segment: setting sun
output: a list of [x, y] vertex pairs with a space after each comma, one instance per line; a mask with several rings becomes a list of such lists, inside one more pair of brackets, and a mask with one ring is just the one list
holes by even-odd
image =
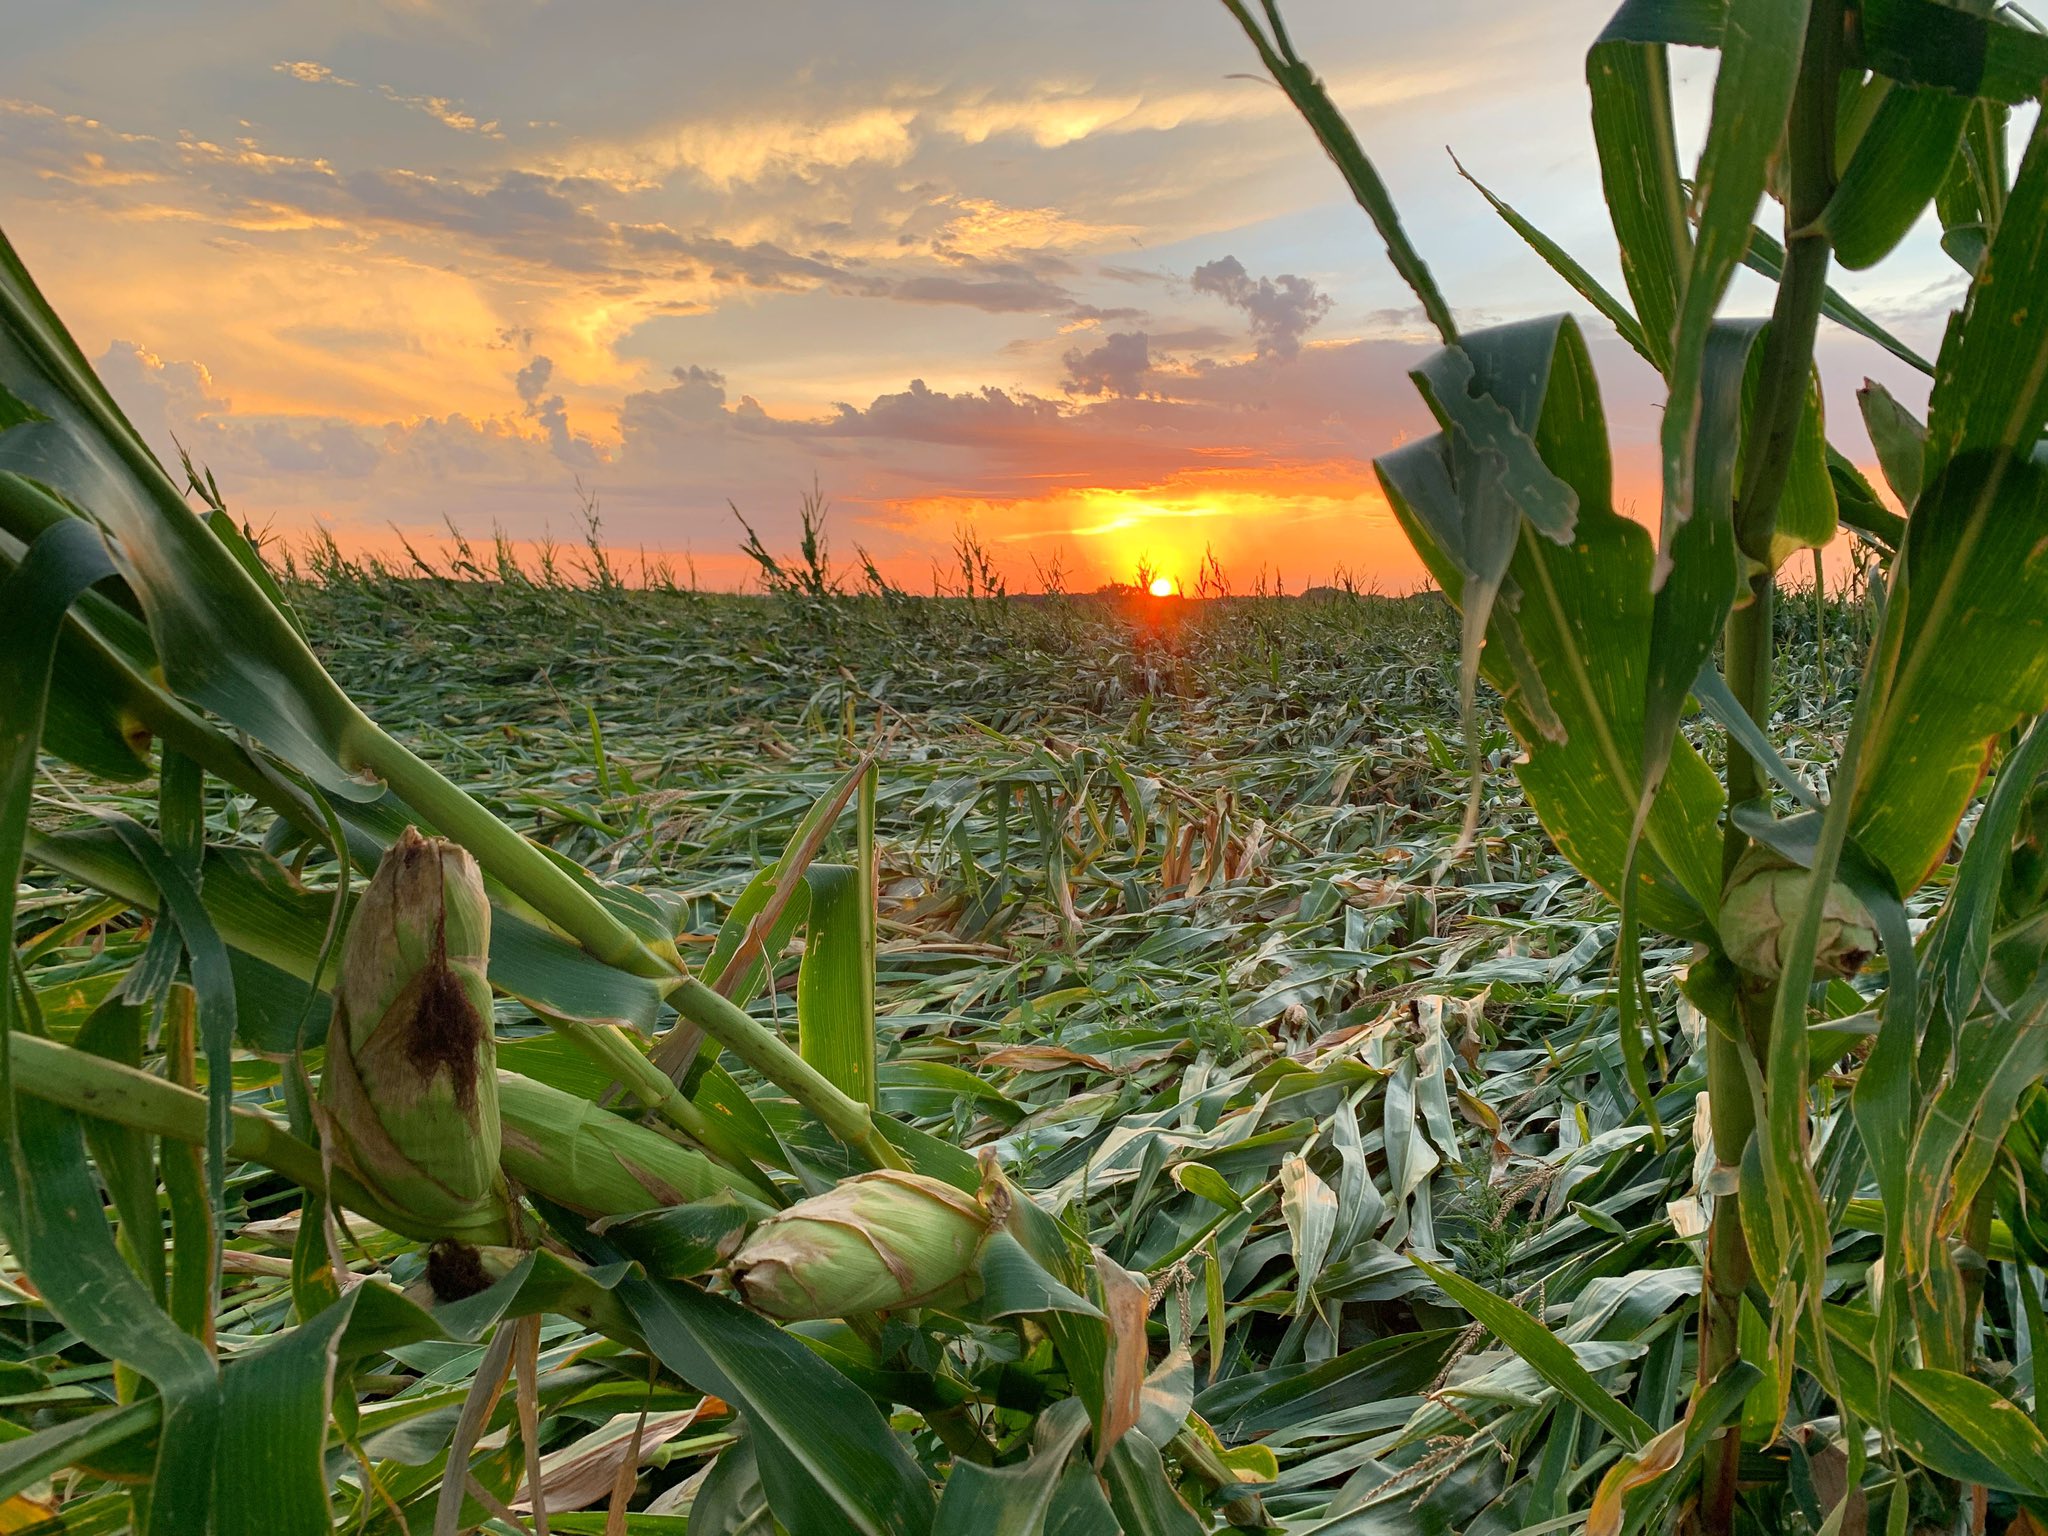
[[1168, 597], [1174, 594], [1174, 585], [1171, 579], [1162, 575], [1153, 579], [1149, 586], [1150, 594], [1156, 597]]

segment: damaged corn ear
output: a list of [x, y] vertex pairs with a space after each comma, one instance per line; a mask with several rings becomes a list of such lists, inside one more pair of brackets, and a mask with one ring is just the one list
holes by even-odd
[[508, 1202], [500, 1168], [501, 1134], [488, 970], [490, 910], [477, 866], [465, 849], [409, 828], [386, 853], [356, 908], [345, 943], [320, 1092], [335, 1159], [384, 1202], [452, 1238], [487, 1241], [505, 1231]]
[[[1775, 980], [1783, 971], [1782, 945], [1801, 914], [1811, 883], [1811, 872], [1762, 847], [1752, 847], [1738, 863], [1724, 893], [1718, 925], [1728, 957], [1741, 969]], [[1815, 974], [1823, 976], [1851, 976], [1860, 970], [1878, 947], [1874, 924], [1866, 905], [1838, 880], [1829, 887], [1815, 955]]]
[[862, 1173], [765, 1219], [736, 1253], [729, 1270], [742, 1299], [757, 1312], [784, 1321], [837, 1318], [918, 1305], [955, 1290], [974, 1270], [988, 1235], [1009, 1215], [1009, 1188], [986, 1162], [983, 1187], [977, 1196], [925, 1175], [891, 1170]]

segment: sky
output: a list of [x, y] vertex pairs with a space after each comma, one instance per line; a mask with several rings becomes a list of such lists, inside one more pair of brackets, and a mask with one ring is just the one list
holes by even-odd
[[[1244, 589], [1265, 573], [1293, 589], [1336, 578], [1402, 591], [1420, 574], [1373, 480], [1371, 456], [1431, 427], [1407, 378], [1431, 337], [1362, 214], [1216, 0], [757, 0], [749, 5], [643, 0], [80, 0], [20, 10], [0, 64], [0, 224], [140, 430], [167, 455], [175, 439], [212, 471], [235, 514], [295, 545], [322, 528], [352, 551], [444, 548], [450, 524], [470, 538], [576, 542], [593, 506], [606, 544], [719, 588], [748, 579], [735, 507], [774, 550], [793, 548], [802, 496], [825, 496], [832, 556], [927, 590], [966, 531], [1019, 588], [1127, 579], [1141, 562], [1192, 588], [1206, 552]], [[1463, 327], [1583, 306], [1460, 178], [1450, 154], [1619, 289], [1586, 116], [1582, 58], [1609, 0], [1508, 7], [1470, 1], [1296, 0], [1289, 28], [1376, 160]], [[1659, 381], [1587, 313], [1616, 451], [1618, 505], [1653, 510]], [[1931, 354], [1963, 281], [1923, 226], [1892, 263], [1840, 285], [1905, 339]], [[1820, 347], [1834, 439], [1868, 463], [1852, 390], [1868, 374], [1912, 402], [1925, 385], [1868, 343], [1830, 331]], [[1675, 53], [1683, 135], [1696, 142], [1713, 56]], [[1761, 311], [1769, 291], [1745, 279], [1730, 308]]]

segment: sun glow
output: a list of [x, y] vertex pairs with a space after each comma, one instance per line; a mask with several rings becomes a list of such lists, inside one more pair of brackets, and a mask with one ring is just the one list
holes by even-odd
[[[891, 509], [906, 529], [934, 533], [972, 523], [998, 552], [1007, 552], [1018, 588], [1030, 583], [1039, 564], [1060, 557], [1071, 589], [1128, 581], [1140, 569], [1157, 596], [1193, 589], [1195, 572], [1212, 562], [1236, 591], [1252, 591], [1263, 575], [1296, 589], [1326, 580], [1339, 564], [1393, 592], [1410, 590], [1427, 578], [1391, 515], [1368, 464], [1340, 459], [1239, 465], [1208, 464], [1128, 485], [1065, 486], [1013, 497], [979, 498], [945, 495], [899, 501]], [[1184, 581], [1161, 590], [1150, 583], [1157, 572], [1179, 572]]]
[[1162, 598], [1172, 596], [1174, 592], [1174, 583], [1170, 578], [1162, 575], [1154, 578], [1150, 583], [1148, 591], [1154, 596]]

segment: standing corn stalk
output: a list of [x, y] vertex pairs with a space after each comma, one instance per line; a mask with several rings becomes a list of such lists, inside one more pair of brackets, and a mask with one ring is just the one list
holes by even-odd
[[[1461, 334], [1366, 155], [1290, 40], [1274, 1], [1223, 0], [1373, 220], [1446, 345], [1412, 374], [1442, 431], [1377, 460], [1381, 483], [1410, 540], [1465, 618], [1466, 730], [1476, 740], [1472, 683], [1490, 681], [1524, 750], [1520, 782], [1559, 848], [1620, 907], [1615, 990], [1626, 1076], [1656, 1130], [1655, 1008], [1641, 984], [1642, 925], [1699, 946], [1686, 989], [1707, 1017], [1703, 1061], [1710, 1148], [1695, 1387], [1686, 1419], [1659, 1435], [1668, 1401], [1603, 1416], [1624, 1451], [1591, 1512], [1597, 1536], [1672, 1510], [1716, 1536], [1743, 1523], [1742, 1452], [1772, 1443], [1801, 1393], [1835, 1404], [1837, 1452], [1862, 1476], [1865, 1423], [1884, 1431], [1893, 1471], [1838, 1494], [1831, 1518], [1886, 1500], [1894, 1532], [1942, 1478], [1987, 1487], [2029, 1497], [2048, 1492], [2048, 1442], [2030, 1424], [2001, 1440], [2004, 1401], [1985, 1396], [1972, 1335], [1995, 1149], [2043, 1067], [2032, 975], [1988, 969], [2010, 839], [2042, 769], [2039, 729], [2019, 749], [2017, 732], [2048, 710], [2048, 476], [2032, 461], [2048, 412], [2048, 138], [2037, 128], [2016, 178], [2006, 175], [2005, 115], [2048, 79], [2048, 38], [2016, 16], [1912, 0], [1629, 0], [1587, 54], [1594, 134], [1628, 296], [1615, 295], [1492, 191], [1490, 204], [1666, 380], [1659, 539], [1615, 513], [1603, 410], [1579, 325], [1568, 316]], [[1772, 742], [1776, 573], [1787, 557], [1829, 543], [1847, 525], [1888, 565], [1888, 596], [1825, 801], [1785, 766]], [[1830, 262], [1863, 269], [1892, 251], [1932, 203], [1970, 289], [1931, 365], [1829, 288]], [[1823, 313], [1933, 377], [1925, 427], [1875, 385], [1863, 395], [1869, 429], [1903, 519], [1828, 442], [1813, 358]], [[1815, 1096], [1814, 1012], [1880, 948], [1885, 959], [1873, 1048], [1854, 1079], [1851, 1112]], [[1682, 176], [1666, 51], [1676, 44], [1720, 51], [1711, 116], [1692, 176]], [[1916, 951], [1902, 903], [1938, 869], [1987, 769], [2006, 766], [1924, 954]], [[1883, 1211], [1883, 1264], [1854, 1307], [1830, 1293], [1837, 1216], [1855, 1197]], [[1556, 1387], [1589, 1411], [1605, 1393], [1544, 1330], [1462, 1290]], [[1777, 282], [1768, 322], [1723, 318], [1723, 298], [1742, 264]], [[1692, 697], [1727, 731], [1721, 778], [1678, 727]], [[1951, 1451], [1906, 1423], [1932, 1396], [1971, 1452]], [[1754, 224], [1767, 190], [1783, 204], [1782, 240]]]

